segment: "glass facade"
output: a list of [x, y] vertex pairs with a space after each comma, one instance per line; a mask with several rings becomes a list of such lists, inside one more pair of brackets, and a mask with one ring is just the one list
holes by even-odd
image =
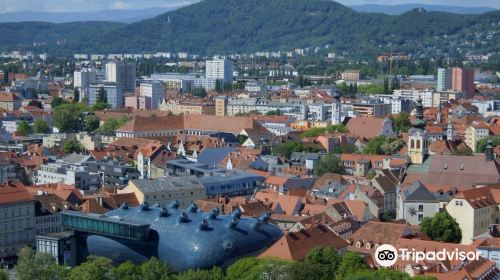
[[147, 239], [149, 231], [149, 225], [136, 225], [103, 219], [98, 217], [85, 216], [81, 215], [75, 215], [67, 213], [63, 213], [62, 218], [62, 223], [64, 227], [79, 231], [89, 232], [93, 233], [113, 236], [123, 238], [141, 240]]

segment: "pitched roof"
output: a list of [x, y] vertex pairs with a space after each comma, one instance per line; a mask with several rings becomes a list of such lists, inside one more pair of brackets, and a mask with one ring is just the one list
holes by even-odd
[[229, 132], [234, 134], [238, 134], [244, 129], [252, 129], [258, 126], [252, 117], [242, 117], [226, 116], [204, 115], [200, 115], [188, 114], [183, 116], [183, 120], [184, 128], [188, 130], [196, 130], [218, 132]]
[[460, 199], [464, 199], [474, 208], [481, 208], [486, 207], [497, 204], [500, 204], [500, 186], [498, 185], [490, 186], [480, 187], [462, 191], [456, 194], [455, 198]]
[[316, 180], [313, 186], [314, 189], [320, 189], [324, 187], [333, 183], [338, 183], [343, 185], [347, 185], [347, 181], [342, 177], [342, 175], [330, 173], [325, 173], [325, 174], [318, 178]]
[[370, 139], [374, 138], [379, 135], [382, 131], [386, 119], [382, 118], [366, 117], [358, 117], [354, 118], [351, 118], [348, 120], [346, 125], [349, 133], [357, 138], [363, 138]]
[[18, 100], [20, 100], [18, 96], [14, 94], [2, 92], [0, 94], [0, 102], [12, 102]]
[[[370, 242], [373, 249], [375, 244], [386, 244], [397, 245], [401, 237], [412, 237], [414, 234], [410, 228], [406, 224], [394, 223], [389, 223], [374, 221], [369, 221], [362, 226], [356, 231], [348, 238], [351, 245], [350, 250], [365, 252], [366, 250], [363, 244]], [[362, 243], [360, 248], [355, 248], [355, 243], [359, 241]]]
[[184, 118], [181, 116], [158, 116], [154, 115], [145, 117], [137, 115], [133, 119], [129, 121], [121, 127], [117, 129], [117, 131], [126, 132], [154, 131], [160, 131], [172, 129], [182, 129], [184, 126]]
[[274, 257], [287, 260], [304, 260], [308, 253], [313, 249], [320, 246], [326, 246], [334, 249], [339, 250], [348, 246], [348, 243], [326, 226], [321, 224], [319, 225], [298, 231], [299, 232], [291, 232], [287, 233], [270, 247], [258, 256], [261, 257]]
[[293, 215], [297, 214], [301, 210], [303, 203], [302, 198], [294, 196], [280, 195], [276, 193], [266, 192], [261, 191], [256, 193], [255, 199], [261, 201], [264, 205], [268, 205], [274, 212], [278, 213], [283, 212], [289, 215]]
[[0, 204], [7, 204], [28, 201], [32, 201], [33, 199], [32, 195], [31, 195], [23, 184], [19, 183], [3, 183], [1, 184], [0, 185]]
[[401, 195], [404, 202], [438, 202], [438, 201], [434, 195], [419, 181], [417, 181], [408, 187], [402, 190], [402, 191]]
[[484, 155], [465, 156], [449, 155], [430, 155], [422, 166], [414, 165], [410, 166], [404, 180], [405, 183], [420, 181], [425, 184], [445, 185], [456, 186], [469, 186], [489, 184], [493, 184], [500, 181], [500, 165], [495, 161], [487, 161]]

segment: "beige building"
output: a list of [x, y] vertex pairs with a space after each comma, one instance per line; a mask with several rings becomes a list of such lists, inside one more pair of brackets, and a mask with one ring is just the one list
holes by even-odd
[[341, 79], [343, 80], [352, 81], [356, 81], [360, 80], [360, 70], [348, 70], [341, 73]]
[[21, 248], [27, 245], [31, 245], [34, 241], [35, 231], [35, 202], [30, 194], [22, 184], [0, 184], [0, 258], [15, 256]]
[[215, 100], [215, 115], [218, 116], [226, 116], [227, 114], [227, 97], [225, 96], [217, 96]]
[[0, 93], [0, 108], [1, 108], [7, 111], [11, 111], [18, 110], [22, 105], [22, 101], [15, 94], [7, 93]]
[[179, 208], [186, 208], [190, 203], [198, 200], [207, 198], [206, 189], [198, 180], [196, 176], [182, 176], [180, 177], [166, 177], [151, 179], [141, 179], [129, 181], [129, 185], [118, 193], [135, 193], [136, 196], [139, 203], [148, 203], [149, 205], [153, 205], [157, 203], [163, 206], [175, 200], [179, 201]]
[[469, 127], [465, 130], [465, 142], [469, 148], [470, 147], [473, 151], [474, 152], [476, 152], [476, 145], [478, 141], [488, 136], [489, 134], [489, 128], [486, 124], [482, 123], [481, 124], [473, 125]]
[[210, 102], [183, 101], [173, 100], [169, 100], [161, 103], [159, 109], [159, 110], [164, 111], [169, 111], [176, 115], [182, 114], [189, 115], [187, 114], [202, 115], [215, 115], [215, 111], [216, 111], [214, 103]]
[[460, 227], [462, 232], [462, 243], [467, 244], [471, 244], [476, 236], [483, 234], [489, 231], [489, 226], [492, 224], [496, 224], [500, 223], [500, 187], [496, 186], [490, 186], [488, 187], [484, 187], [476, 188], [460, 192], [446, 205], [447, 212], [456, 220]]

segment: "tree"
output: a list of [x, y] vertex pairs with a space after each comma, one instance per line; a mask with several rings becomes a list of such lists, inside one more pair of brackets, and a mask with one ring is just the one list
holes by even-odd
[[32, 249], [28, 247], [24, 247], [19, 253], [19, 258], [17, 264], [15, 268], [17, 273], [18, 278], [21, 280], [30, 280], [34, 279], [49, 280], [61, 280], [66, 279], [66, 269], [56, 263], [54, 257], [49, 254], [43, 253], [37, 253]]
[[492, 142], [492, 147], [496, 147], [496, 146], [500, 145], [500, 137], [492, 136], [488, 136], [483, 138], [476, 143], [476, 151], [479, 153], [484, 153], [488, 142], [490, 139]]
[[243, 134], [239, 134], [238, 133], [237, 138], [241, 146], [248, 138], [249, 137]]
[[73, 104], [64, 104], [59, 106], [54, 110], [53, 114], [54, 126], [58, 128], [62, 132], [78, 132], [82, 130], [84, 126], [83, 119], [83, 112], [88, 108], [84, 104], [80, 103]]
[[386, 280], [431, 280], [436, 278], [431, 277], [417, 276], [412, 277], [406, 273], [391, 269], [380, 268], [375, 271], [365, 270], [360, 271], [348, 277], [349, 280], [377, 280], [381, 279]]
[[9, 82], [9, 74], [8, 70], [4, 69], [3, 72], [4, 76], [3, 77], [3, 84], [8, 84]]
[[109, 279], [112, 274], [113, 265], [111, 260], [104, 257], [100, 257], [90, 256], [86, 261], [70, 270], [68, 280], [88, 280], [90, 279], [95, 280], [105, 280]]
[[431, 217], [424, 217], [421, 222], [420, 226], [421, 230], [429, 236], [432, 240], [436, 241], [458, 243], [462, 240], [462, 234], [459, 225], [452, 216], [450, 216], [448, 212], [440, 212]]
[[31, 129], [30, 124], [26, 121], [21, 121], [17, 123], [17, 127], [16, 132], [17, 133], [24, 136], [29, 135], [31, 133]]
[[51, 108], [54, 109], [59, 106], [63, 104], [67, 103], [65, 100], [60, 97], [56, 97], [52, 100], [51, 104]]
[[140, 267], [141, 275], [143, 280], [165, 280], [169, 279], [170, 275], [170, 271], [167, 264], [165, 263], [160, 262], [156, 257], [152, 257], [149, 261], [142, 263]]
[[268, 116], [279, 116], [283, 114], [281, 112], [278, 108], [277, 110], [273, 110], [269, 111], [264, 115]]
[[62, 146], [62, 151], [66, 154], [76, 153], [80, 153], [84, 149], [80, 143], [76, 140], [72, 139], [65, 139]]
[[224, 274], [221, 268], [217, 267], [215, 267], [209, 270], [203, 270], [199, 269], [195, 270], [189, 270], [178, 275], [176, 279], [179, 280], [223, 280], [225, 279]]
[[305, 149], [304, 148], [303, 144], [300, 142], [289, 141], [281, 144], [277, 147], [274, 150], [274, 154], [276, 154], [287, 158], [289, 160], [293, 152], [301, 152]]
[[36, 119], [33, 124], [33, 131], [36, 133], [48, 133], [50, 132], [50, 128], [47, 122], [41, 119]]
[[0, 270], [0, 280], [9, 280], [9, 278], [8, 274], [5, 270], [1, 269]]
[[107, 103], [101, 102], [96, 102], [90, 107], [90, 111], [93, 112], [100, 111], [111, 108], [111, 105]]
[[74, 102], [79, 102], [80, 100], [80, 93], [78, 88], [76, 87], [75, 86], [74, 93], [74, 99], [73, 97]]
[[377, 136], [369, 141], [363, 151], [364, 154], [383, 155], [391, 155], [398, 152], [403, 146], [404, 142], [399, 139], [382, 136]]
[[384, 94], [388, 95], [389, 93], [390, 95], [389, 82], [389, 81], [387, 77], [385, 78], [384, 79]]
[[197, 96], [198, 97], [203, 98], [207, 96], [207, 93], [205, 89], [201, 87], [195, 87], [192, 93], [193, 96]]
[[258, 259], [254, 257], [247, 257], [240, 259], [227, 268], [226, 273], [226, 280], [242, 280], [265, 279], [273, 280], [284, 279], [288, 279], [288, 272], [291, 262], [268, 258]]
[[472, 156], [473, 154], [473, 153], [472, 149], [466, 146], [459, 148], [456, 150], [454, 150], [452, 154], [455, 155], [468, 156]]
[[296, 280], [308, 279], [327, 280], [332, 279], [335, 275], [341, 259], [339, 255], [336, 250], [329, 247], [322, 246], [313, 249], [309, 252], [304, 261], [300, 262], [296, 262], [292, 264], [290, 268], [289, 279]]
[[107, 93], [105, 89], [101, 86], [98, 91], [98, 94], [96, 102], [99, 103], [107, 103]]
[[32, 106], [37, 107], [41, 109], [43, 109], [43, 104], [38, 100], [32, 99], [34, 100], [29, 101], [28, 106]]
[[91, 132], [89, 131], [93, 131], [99, 128], [100, 122], [99, 118], [97, 116], [93, 115], [87, 115], [89, 116], [85, 117], [85, 130]]
[[345, 174], [345, 170], [343, 164], [338, 156], [332, 153], [325, 157], [319, 160], [319, 161], [314, 168], [313, 172], [317, 177], [321, 176], [326, 173], [343, 174]]
[[406, 133], [411, 127], [411, 123], [409, 117], [409, 113], [405, 112], [401, 112], [400, 114], [394, 115], [393, 120], [393, 127], [395, 131], [401, 133], [401, 132]]
[[362, 271], [369, 269], [364, 258], [360, 254], [353, 252], [348, 252], [343, 255], [339, 265], [336, 273], [337, 279], [348, 279], [352, 275], [357, 272]]
[[395, 90], [400, 89], [400, 82], [398, 77], [394, 77], [391, 81], [391, 92]]
[[130, 118], [126, 116], [123, 117], [119, 119], [109, 119], [105, 120], [102, 126], [97, 129], [97, 133], [98, 132], [104, 135], [113, 135], [117, 129], [124, 125], [126, 123], [130, 120]]
[[141, 277], [141, 275], [140, 268], [133, 263], [129, 260], [122, 263], [116, 267], [113, 267], [110, 273], [112, 275], [108, 278], [114, 279], [133, 280], [142, 278]]

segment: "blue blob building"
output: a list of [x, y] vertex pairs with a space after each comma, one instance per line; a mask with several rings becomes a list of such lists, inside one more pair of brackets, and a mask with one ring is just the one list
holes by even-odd
[[231, 215], [220, 215], [217, 207], [209, 213], [199, 211], [197, 205], [193, 203], [186, 209], [179, 209], [177, 201], [173, 201], [168, 207], [161, 207], [157, 205], [151, 207], [145, 204], [132, 208], [124, 204], [119, 208], [102, 215], [91, 214], [69, 211], [63, 212], [62, 221], [65, 227], [74, 231], [80, 261], [89, 255], [105, 256], [117, 263], [129, 260], [135, 263], [140, 263], [155, 255], [160, 261], [165, 261], [172, 270], [177, 272], [197, 268], [208, 268], [214, 266], [227, 266], [239, 258], [250, 255], [255, 255], [271, 245], [282, 236], [282, 232], [276, 225], [268, 223], [269, 217], [266, 213], [257, 218], [243, 218], [239, 210], [234, 211]]

